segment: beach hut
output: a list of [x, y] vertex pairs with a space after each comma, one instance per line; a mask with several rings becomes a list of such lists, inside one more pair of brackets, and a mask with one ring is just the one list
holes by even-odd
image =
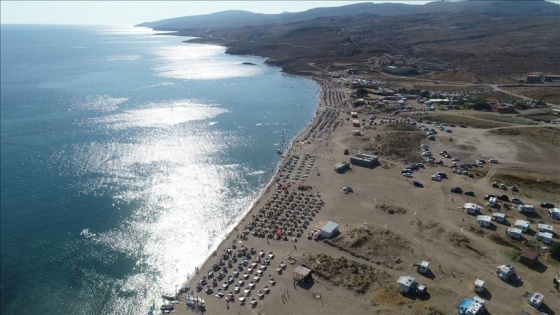
[[320, 235], [322, 238], [326, 238], [326, 239], [330, 238], [335, 234], [338, 232], [339, 224], [332, 221], [329, 221], [321, 228]]
[[491, 217], [486, 215], [478, 215], [476, 219], [478, 224], [482, 227], [483, 227], [487, 228], [491, 226]]
[[507, 228], [506, 233], [510, 238], [517, 239], [521, 239], [522, 235], [522, 230], [518, 228], [513, 228], [509, 227], [511, 228]]
[[536, 239], [543, 242], [543, 243], [548, 244], [552, 243], [553, 234], [548, 232], [538, 232], [536, 235]]
[[534, 266], [539, 263], [538, 262], [538, 258], [539, 256], [538, 252], [528, 249], [526, 249], [520, 254], [519, 261], [522, 263], [528, 266]]
[[523, 232], [527, 232], [529, 229], [529, 222], [524, 220], [517, 220], [514, 225], [514, 227], [519, 229]]
[[464, 299], [459, 305], [457, 309], [458, 310], [458, 314], [463, 315], [478, 315], [484, 313], [485, 309], [484, 305], [486, 301], [476, 296], [471, 299]]
[[504, 213], [499, 213], [497, 212], [492, 214], [492, 219], [497, 222], [500, 223], [505, 223], [506, 221], [506, 217]]

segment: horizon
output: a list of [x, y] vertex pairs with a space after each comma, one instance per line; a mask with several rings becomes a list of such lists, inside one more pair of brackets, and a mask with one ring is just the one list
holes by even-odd
[[232, 10], [242, 10], [254, 13], [275, 14], [301, 12], [316, 8], [336, 7], [360, 3], [400, 3], [412, 5], [423, 5], [432, 1], [425, 0], [367, 1], [269, 1], [265, 2], [253, 1], [183, 1], [179, 2], [171, 1], [70, 1], [0, 1], [1, 15], [0, 24], [55, 25], [132, 25], [180, 17], [203, 15]]

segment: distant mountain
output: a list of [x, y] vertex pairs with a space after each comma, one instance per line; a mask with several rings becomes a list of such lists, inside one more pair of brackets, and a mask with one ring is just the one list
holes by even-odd
[[431, 2], [424, 5], [411, 5], [395, 3], [365, 3], [353, 4], [339, 7], [319, 8], [312, 9], [302, 12], [274, 14], [263, 14], [237, 10], [226, 11], [204, 15], [179, 17], [157, 21], [142, 23], [136, 26], [150, 27], [159, 30], [215, 29], [237, 28], [249, 26], [294, 23], [318, 18], [352, 16], [364, 14], [386, 16], [467, 11], [494, 16], [560, 16], [560, 6], [546, 1], [482, 1], [461, 1], [455, 2], [443, 1]]

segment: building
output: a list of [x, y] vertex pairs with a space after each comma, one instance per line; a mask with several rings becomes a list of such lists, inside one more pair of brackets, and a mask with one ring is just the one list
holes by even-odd
[[396, 281], [399, 285], [399, 289], [397, 290], [403, 294], [407, 294], [407, 293], [415, 291], [415, 290], [418, 285], [417, 281], [414, 277], [406, 276], [402, 276]]
[[411, 67], [402, 67], [388, 66], [383, 70], [387, 73], [395, 75], [414, 75], [418, 73], [417, 70]]
[[299, 266], [295, 268], [293, 272], [293, 280], [296, 282], [298, 282], [302, 280], [307, 281], [312, 279], [312, 277], [311, 270], [308, 268], [304, 266]]
[[527, 232], [529, 229], [529, 222], [524, 220], [517, 220], [514, 225], [514, 227], [519, 229], [523, 232]]
[[519, 261], [522, 263], [528, 266], [534, 266], [539, 263], [538, 262], [538, 258], [539, 256], [538, 252], [528, 249], [526, 249], [520, 254]]
[[457, 309], [458, 310], [458, 314], [463, 315], [476, 315], [483, 314], [485, 310], [484, 306], [485, 302], [484, 300], [476, 296], [471, 299], [464, 299], [459, 305]]
[[332, 221], [329, 221], [321, 228], [321, 232], [320, 236], [323, 238], [330, 238], [340, 230], [338, 230], [339, 226], [340, 225]]
[[515, 105], [511, 104], [499, 103], [495, 103], [497, 104], [492, 104], [490, 105], [492, 109], [493, 110], [500, 113], [514, 113], [515, 111]]
[[485, 291], [484, 283], [486, 283], [482, 280], [478, 279], [476, 279], [473, 285], [474, 291], [480, 293]]
[[486, 228], [490, 227], [492, 223], [491, 222], [492, 217], [485, 215], [478, 215], [476, 218], [477, 222], [481, 227], [485, 227]]
[[378, 156], [360, 153], [350, 158], [350, 160], [351, 164], [360, 166], [365, 167], [372, 168], [378, 165]]
[[522, 235], [522, 230], [518, 228], [511, 228], [511, 227], [506, 229], [506, 235], [511, 238], [516, 239], [516, 240], [521, 239]]
[[526, 76], [526, 83], [542, 83], [543, 77], [543, 73], [538, 73], [528, 73]]
[[543, 76], [543, 81], [549, 83], [560, 83], [560, 75], [551, 74], [547, 74]]

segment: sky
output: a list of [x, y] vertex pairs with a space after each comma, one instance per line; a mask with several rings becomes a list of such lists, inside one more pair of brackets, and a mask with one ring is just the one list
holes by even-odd
[[413, 4], [424, 4], [431, 1], [416, 0], [408, 1], [399, 0], [389, 1], [260, 1], [28, 1], [0, 0], [0, 24], [67, 24], [90, 25], [133, 25], [151, 21], [184, 16], [208, 14], [228, 10], [243, 10], [258, 13], [265, 13], [269, 14], [286, 12], [298, 12], [317, 7], [333, 7], [364, 2], [395, 2]]

